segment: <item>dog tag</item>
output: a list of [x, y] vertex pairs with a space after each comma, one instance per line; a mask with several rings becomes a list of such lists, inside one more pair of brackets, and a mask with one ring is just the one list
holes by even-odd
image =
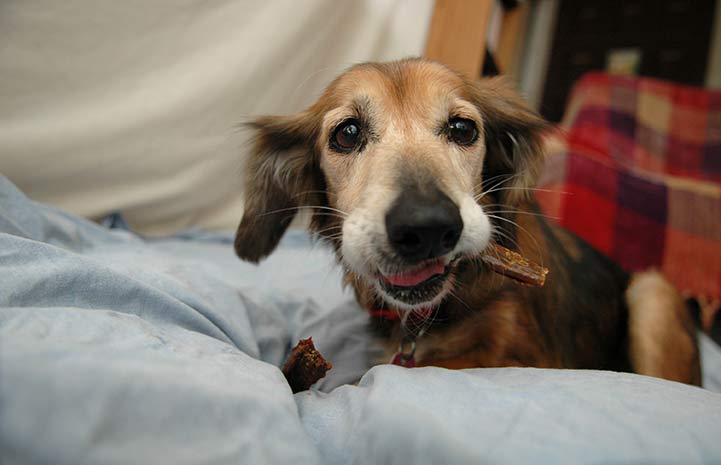
[[408, 334], [402, 338], [397, 352], [393, 356], [389, 362], [392, 364], [408, 368], [412, 368], [416, 366], [415, 354], [416, 348], [416, 335]]
[[392, 364], [400, 366], [407, 368], [414, 368], [416, 365], [415, 359], [412, 355], [409, 357], [404, 354], [397, 352], [393, 356], [390, 362]]

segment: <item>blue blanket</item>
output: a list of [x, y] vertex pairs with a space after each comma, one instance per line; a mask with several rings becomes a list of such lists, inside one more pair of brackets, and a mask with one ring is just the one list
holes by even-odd
[[[523, 369], [518, 368], [451, 371], [437, 368], [406, 369], [385, 365], [370, 368], [373, 344], [365, 326], [365, 315], [340, 285], [340, 271], [327, 251], [311, 244], [305, 233], [291, 232], [274, 255], [259, 267], [235, 259], [230, 234], [205, 234], [197, 231], [161, 240], [144, 239], [128, 231], [103, 227], [26, 199], [7, 179], [0, 177], [0, 464], [204, 464], [497, 463], [721, 463], [721, 393], [721, 350], [706, 338], [702, 338], [705, 390], [637, 375], [595, 371]], [[335, 367], [316, 389], [293, 395], [278, 368], [294, 342], [310, 335]]]

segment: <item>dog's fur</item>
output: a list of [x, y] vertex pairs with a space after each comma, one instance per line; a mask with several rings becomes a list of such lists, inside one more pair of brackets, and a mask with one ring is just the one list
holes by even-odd
[[[630, 371], [699, 385], [700, 367], [693, 323], [680, 297], [662, 276], [652, 271], [632, 277], [574, 235], [547, 221], [539, 212], [531, 194], [542, 162], [542, 135], [549, 125], [520, 99], [501, 78], [472, 81], [435, 62], [413, 58], [396, 62], [355, 65], [330, 84], [317, 103], [297, 115], [260, 118], [251, 124], [257, 135], [246, 169], [246, 209], [236, 235], [235, 248], [241, 258], [256, 262], [273, 251], [298, 210], [312, 210], [311, 230], [333, 246], [362, 307], [411, 312], [430, 306], [436, 308], [432, 327], [418, 340], [417, 363], [453, 368], [515, 366], [604, 369]], [[422, 302], [403, 299], [383, 291], [382, 276], [413, 268], [397, 257], [389, 245], [384, 218], [394, 202], [409, 190], [442, 192], [459, 208], [464, 227], [455, 248], [443, 258], [451, 271], [438, 293]], [[494, 240], [551, 269], [544, 288], [522, 287], [486, 269], [476, 257]], [[328, 144], [335, 128], [350, 117], [360, 122], [363, 142], [351, 153], [339, 153]], [[468, 147], [452, 143], [444, 131], [452, 117], [463, 117], [477, 124], [479, 139]], [[373, 322], [393, 352], [400, 337], [400, 322], [374, 318]]]

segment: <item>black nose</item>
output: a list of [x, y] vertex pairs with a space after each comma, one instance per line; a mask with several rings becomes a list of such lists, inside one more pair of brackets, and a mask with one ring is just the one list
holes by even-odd
[[405, 190], [386, 214], [386, 229], [389, 241], [397, 254], [412, 263], [442, 256], [451, 251], [459, 240], [463, 227], [463, 222], [457, 205], [447, 196], [438, 189], [433, 189], [428, 192], [423, 192], [415, 190]]

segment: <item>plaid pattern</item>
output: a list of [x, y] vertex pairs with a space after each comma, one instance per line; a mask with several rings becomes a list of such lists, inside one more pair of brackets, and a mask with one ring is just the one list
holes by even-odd
[[721, 184], [721, 92], [714, 92], [699, 88], [682, 86], [647, 78], [632, 78], [596, 73], [591, 73], [582, 78], [576, 86], [570, 98], [563, 126], [569, 129], [569, 144], [589, 149], [625, 167], [663, 176], [668, 175]]
[[[545, 213], [558, 218], [560, 224], [576, 233], [630, 271], [658, 268], [685, 293], [707, 303], [708, 308], [718, 308], [721, 297], [721, 93], [681, 86], [646, 78], [632, 78], [593, 73], [581, 79], [572, 92], [563, 124], [566, 142], [564, 149], [549, 154], [541, 185], [553, 192], [539, 192], [537, 196]], [[713, 315], [703, 315], [708, 324]]]

